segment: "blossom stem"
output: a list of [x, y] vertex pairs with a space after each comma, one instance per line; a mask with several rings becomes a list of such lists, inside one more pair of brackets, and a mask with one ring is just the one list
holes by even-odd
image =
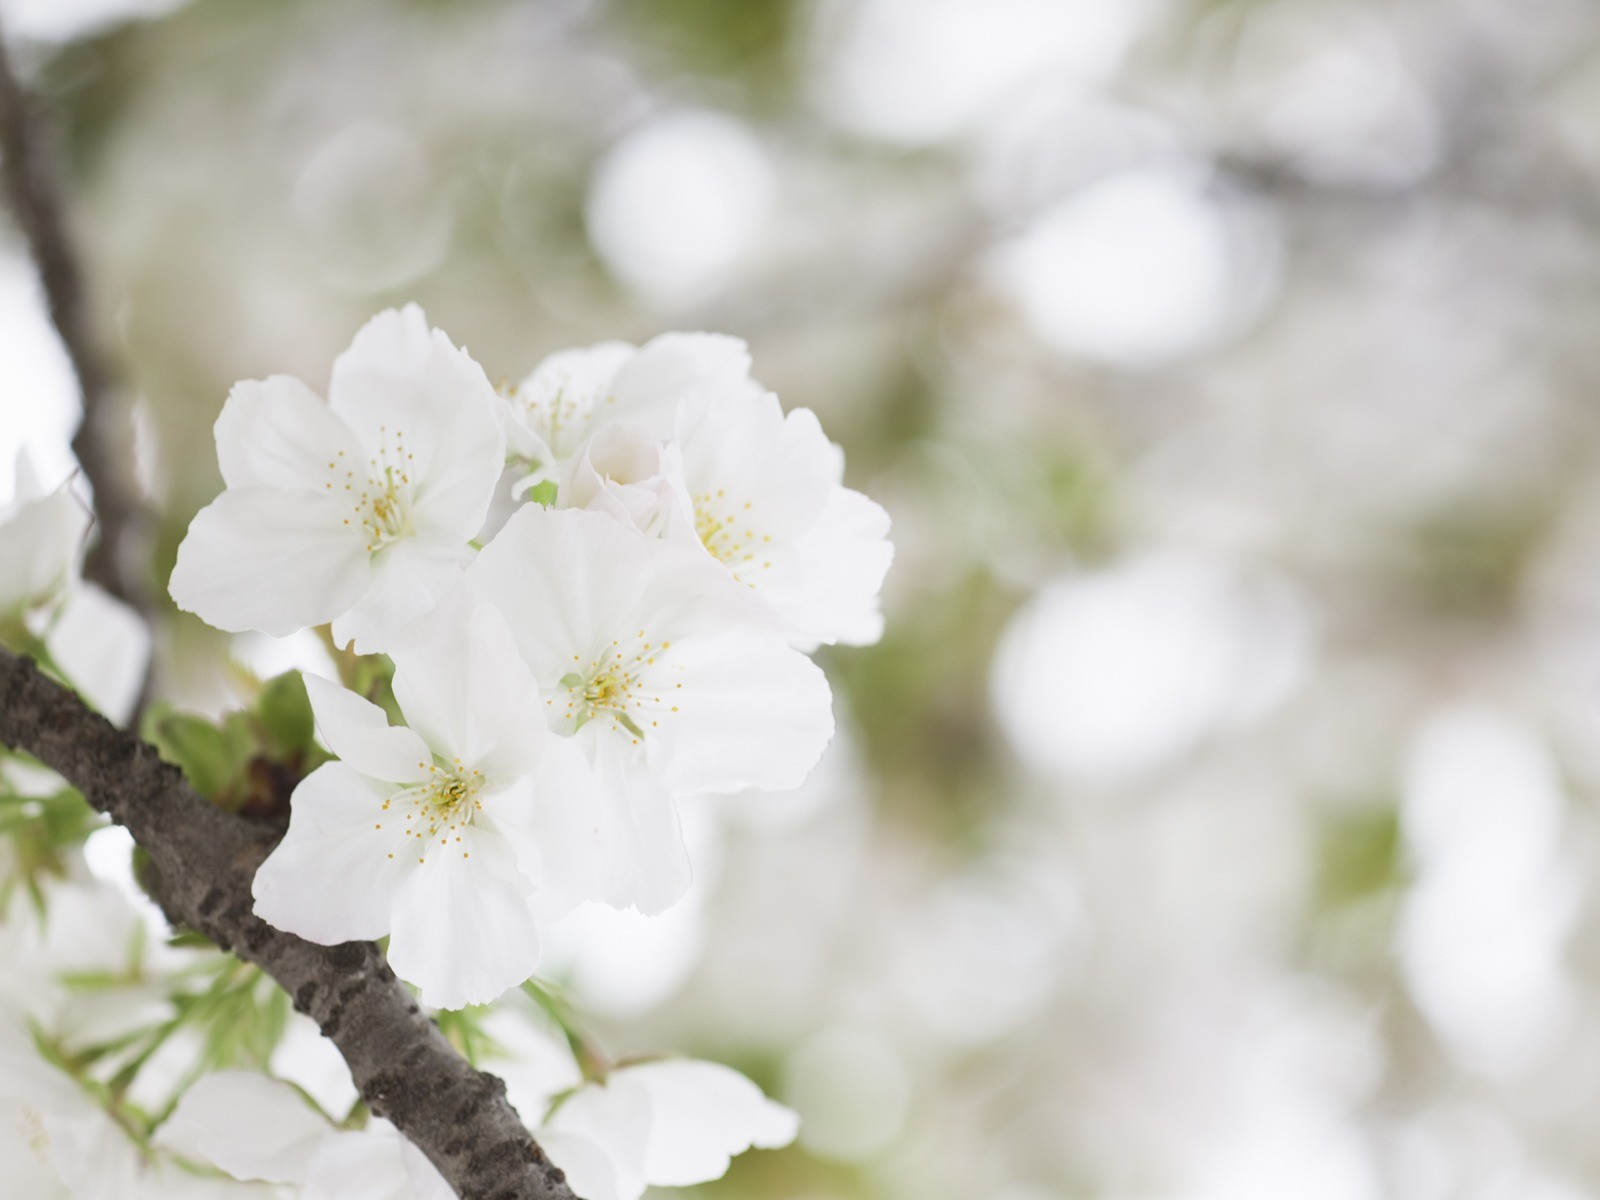
[[592, 1037], [582, 1030], [572, 1013], [570, 1004], [544, 985], [530, 979], [523, 984], [523, 990], [556, 1024], [563, 1034], [586, 1081], [594, 1082], [603, 1081], [614, 1066]]

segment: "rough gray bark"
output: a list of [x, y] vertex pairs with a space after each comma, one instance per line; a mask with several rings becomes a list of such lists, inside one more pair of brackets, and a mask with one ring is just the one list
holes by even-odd
[[[130, 475], [131, 423], [114, 405], [110, 377], [90, 330], [81, 268], [67, 224], [55, 168], [55, 153], [45, 123], [14, 72], [4, 34], [0, 29], [0, 182], [33, 257], [52, 319], [76, 375], [82, 396], [83, 415], [72, 448], [94, 493], [99, 535], [85, 559], [84, 576], [141, 611], [146, 610], [143, 558], [128, 542], [143, 522], [143, 507]], [[139, 566], [129, 570], [126, 564], [137, 559]]]
[[92, 806], [126, 827], [153, 860], [155, 896], [170, 920], [189, 926], [270, 974], [338, 1047], [371, 1110], [389, 1119], [428, 1156], [460, 1196], [474, 1200], [576, 1200], [559, 1169], [548, 1161], [506, 1100], [503, 1082], [466, 1064], [426, 1017], [371, 943], [316, 946], [266, 924], [253, 914], [250, 887], [256, 868], [275, 843], [276, 833], [216, 808], [191, 789], [178, 769], [160, 760], [155, 749], [92, 712], [73, 693], [44, 676], [30, 660], [0, 648], [0, 742], [32, 755], [77, 786]]

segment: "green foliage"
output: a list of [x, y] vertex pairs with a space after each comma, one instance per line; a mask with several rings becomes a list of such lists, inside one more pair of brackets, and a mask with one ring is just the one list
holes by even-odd
[[490, 1005], [468, 1007], [458, 1010], [441, 1010], [434, 1017], [435, 1024], [450, 1043], [467, 1061], [475, 1066], [481, 1065], [485, 1058], [504, 1054], [503, 1048], [482, 1028], [482, 1019], [493, 1010]]
[[1527, 568], [1543, 545], [1560, 508], [1551, 498], [1537, 498], [1509, 504], [1473, 503], [1436, 513], [1409, 530], [1397, 552], [1396, 575], [1411, 600], [1428, 615], [1471, 620], [1501, 619], [1515, 608]]
[[617, 0], [615, 7], [623, 17], [635, 25], [644, 40], [664, 48], [680, 67], [694, 73], [741, 78], [758, 91], [770, 87], [786, 56], [796, 8], [792, 0]]
[[314, 745], [314, 718], [302, 676], [296, 671], [290, 671], [267, 681], [263, 686], [255, 707], [264, 737], [269, 747], [282, 757], [305, 753]]
[[1320, 838], [1315, 891], [1319, 907], [1325, 911], [1341, 908], [1378, 896], [1399, 886], [1403, 879], [1403, 845], [1397, 811], [1391, 804], [1366, 806], [1339, 814], [1328, 822]]
[[63, 786], [60, 790], [44, 796], [28, 796], [10, 789], [0, 774], [0, 837], [8, 841], [13, 860], [9, 868], [0, 872], [0, 913], [5, 913], [18, 887], [25, 889], [37, 905], [42, 903], [40, 884], [46, 877], [65, 877], [68, 867], [68, 852], [80, 845], [101, 820], [77, 790]]
[[227, 714], [219, 724], [193, 714], [182, 713], [162, 704], [153, 705], [146, 714], [142, 734], [157, 747], [163, 759], [179, 767], [196, 790], [226, 810], [264, 816], [281, 815], [296, 783], [327, 758], [315, 743], [313, 715], [300, 672], [288, 672], [263, 683], [252, 707]]

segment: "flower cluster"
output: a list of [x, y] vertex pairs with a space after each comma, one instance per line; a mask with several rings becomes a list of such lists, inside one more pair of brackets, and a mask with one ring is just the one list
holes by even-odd
[[[676, 805], [688, 796], [798, 787], [834, 735], [830, 686], [809, 655], [823, 644], [869, 644], [881, 635], [878, 595], [892, 555], [884, 509], [842, 484], [843, 458], [809, 410], [788, 411], [754, 380], [744, 343], [712, 334], [667, 334], [637, 348], [615, 342], [551, 355], [518, 386], [499, 388], [414, 306], [375, 316], [334, 364], [326, 401], [288, 376], [237, 384], [215, 426], [224, 491], [195, 518], [179, 550], [169, 589], [177, 604], [222, 630], [282, 636], [317, 627], [337, 653], [341, 682], [308, 676], [304, 694], [323, 746], [291, 796], [288, 832], [254, 877], [255, 912], [275, 926], [322, 944], [388, 937], [388, 961], [432, 1008], [486, 1005], [531, 978], [539, 962], [541, 926], [588, 902], [657, 915], [684, 896], [692, 874]], [[662, 1061], [607, 1068], [599, 1055], [523, 1112], [586, 1197], [633, 1200], [650, 1184], [682, 1185], [720, 1176], [732, 1154], [793, 1139], [796, 1119], [736, 1072], [707, 1063]], [[246, 1179], [332, 1196], [350, 1172], [395, 1179], [394, 1194], [433, 1195], [437, 1181], [380, 1122], [359, 1132], [326, 1128], [290, 1094], [258, 1076], [212, 1076], [189, 1091], [163, 1136], [182, 1153]], [[263, 1140], [218, 1126], [216, 1112], [260, 1109]]]
[[550, 356], [518, 387], [495, 390], [480, 367], [412, 306], [375, 317], [334, 364], [327, 402], [288, 376], [236, 385], [215, 427], [225, 491], [193, 520], [169, 584], [178, 604], [221, 629], [281, 635], [328, 624], [335, 644], [392, 659], [394, 716], [352, 691], [310, 680], [318, 729], [339, 761], [323, 765], [294, 792], [290, 832], [255, 879], [257, 913], [279, 927], [324, 944], [389, 935], [392, 966], [440, 1008], [484, 1003], [529, 977], [539, 957], [537, 924], [588, 900], [657, 914], [682, 897], [691, 876], [674, 802], [683, 795], [798, 786], [833, 734], [829, 685], [806, 652], [821, 643], [873, 641], [881, 630], [876, 598], [891, 555], [884, 510], [842, 484], [842, 457], [808, 410], [789, 412], [753, 381], [743, 343], [710, 334], [667, 334], [638, 349], [613, 343]]

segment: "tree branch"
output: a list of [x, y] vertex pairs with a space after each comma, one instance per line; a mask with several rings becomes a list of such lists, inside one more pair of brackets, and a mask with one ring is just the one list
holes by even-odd
[[359, 941], [325, 948], [265, 924], [252, 911], [251, 880], [277, 839], [274, 832], [216, 808], [193, 791], [176, 768], [160, 760], [154, 748], [105, 721], [68, 690], [45, 677], [32, 661], [0, 648], [0, 742], [32, 755], [77, 786], [92, 806], [126, 827], [150, 856], [156, 877], [152, 891], [170, 920], [193, 928], [271, 975], [339, 1048], [365, 1101], [374, 1112], [389, 1119], [426, 1154], [460, 1196], [473, 1200], [576, 1200], [561, 1171], [549, 1162], [509, 1105], [501, 1080], [471, 1068], [452, 1048], [394, 976], [376, 945]]
[[84, 576], [141, 611], [147, 611], [143, 585], [125, 564], [133, 560], [127, 544], [130, 532], [141, 524], [143, 507], [128, 471], [130, 430], [117, 428], [109, 375], [90, 332], [81, 268], [65, 221], [63, 200], [57, 183], [56, 158], [41, 117], [14, 72], [4, 34], [0, 29], [0, 182], [34, 260], [52, 320], [77, 378], [82, 397], [82, 419], [71, 446], [93, 491], [100, 532], [85, 561]]

